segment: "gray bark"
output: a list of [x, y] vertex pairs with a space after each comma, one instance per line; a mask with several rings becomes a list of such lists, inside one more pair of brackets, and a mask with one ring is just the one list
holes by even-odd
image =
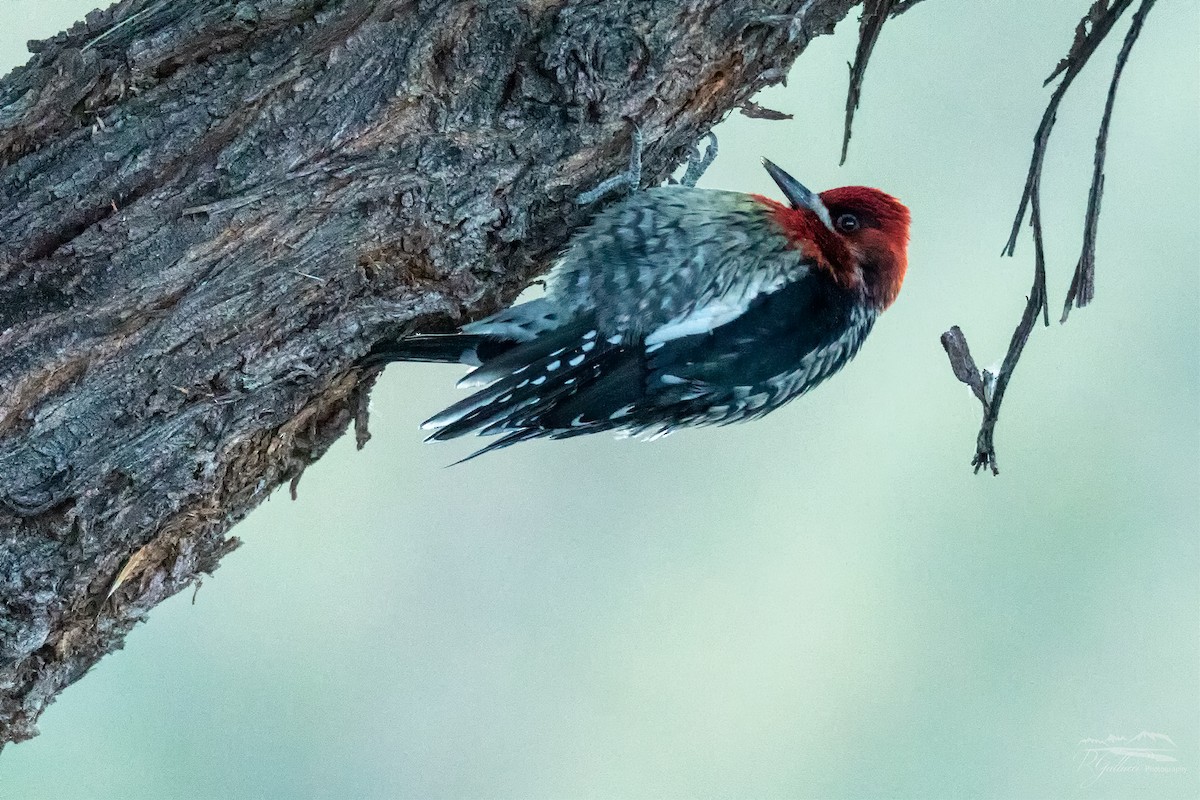
[[572, 202], [581, 190], [626, 166], [632, 120], [646, 133], [645, 181], [658, 183], [721, 116], [782, 76], [813, 35], [831, 30], [855, 0], [624, 0], [616, 1], [350, 0], [128, 0], [35, 47], [33, 60], [0, 82], [0, 601], [0, 743], [28, 738], [43, 707], [106, 653], [157, 603], [209, 572], [237, 543], [228, 530], [279, 484], [298, 477], [356, 417], [365, 424], [366, 377], [353, 364], [375, 341], [409, 330], [446, 328], [510, 302], [591, 212]]

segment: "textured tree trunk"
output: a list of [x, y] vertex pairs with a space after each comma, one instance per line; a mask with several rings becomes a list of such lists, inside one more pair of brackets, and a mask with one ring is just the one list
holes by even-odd
[[33, 61], [0, 82], [0, 662], [0, 744], [32, 736], [36, 717], [55, 696], [110, 650], [151, 607], [211, 570], [238, 542], [227, 531], [281, 482], [295, 478], [356, 418], [364, 424], [367, 386], [353, 364], [374, 342], [406, 330], [443, 328], [494, 309], [515, 296], [590, 212], [572, 202], [580, 190], [626, 167], [632, 121], [646, 133], [646, 182], [658, 182], [721, 116], [780, 78], [813, 35], [830, 30], [855, 0], [612, 0], [413, 0], [195, 0], [127, 0], [35, 48]]

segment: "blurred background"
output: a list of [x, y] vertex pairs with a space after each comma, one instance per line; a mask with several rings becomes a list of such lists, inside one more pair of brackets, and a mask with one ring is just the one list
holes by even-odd
[[[1192, 0], [1162, 0], [1151, 14], [1123, 78], [1111, 134], [1094, 305], [1034, 333], [1006, 398], [997, 441], [1001, 476], [971, 474], [979, 404], [953, 377], [937, 337], [959, 323], [982, 366], [1000, 362], [1031, 285], [1033, 249], [1026, 233], [1013, 260], [999, 258], [1025, 178], [1032, 138], [1049, 92], [1040, 84], [1065, 51], [1088, 1], [1011, 0], [1005, 3], [924, 3], [888, 25], [873, 57], [847, 166], [837, 166], [847, 76], [857, 37], [857, 14], [802, 55], [788, 81], [757, 100], [798, 117], [778, 123], [733, 115], [717, 129], [722, 153], [701, 185], [778, 194], [757, 160], [766, 154], [815, 189], [866, 182], [900, 196], [914, 212], [910, 273], [901, 296], [850, 367], [809, 395], [754, 425], [683, 432], [653, 445], [598, 437], [524, 445], [448, 470], [474, 443], [422, 446], [418, 421], [456, 399], [457, 367], [390, 366], [373, 395], [372, 442], [360, 453], [346, 437], [304, 475], [296, 503], [280, 491], [235, 530], [243, 544], [200, 589], [171, 599], [41, 717], [41, 735], [0, 755], [2, 798], [614, 797], [967, 798], [1197, 798], [1200, 789], [1200, 7]], [[1059, 116], [1044, 177], [1051, 314], [1056, 320], [1078, 253], [1098, 119], [1126, 20], [1077, 82]], [[5, 0], [0, 6], [0, 53], [4, 70], [25, 61], [24, 41], [61, 31], [93, 7], [89, 0]], [[1172, 761], [1102, 776], [1089, 766], [1081, 740], [1145, 732], [1170, 736]]]

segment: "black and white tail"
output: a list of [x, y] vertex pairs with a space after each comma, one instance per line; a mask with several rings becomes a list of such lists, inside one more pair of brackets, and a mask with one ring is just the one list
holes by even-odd
[[618, 408], [637, 401], [628, 390], [637, 394], [642, 384], [638, 377], [628, 378], [631, 349], [621, 346], [620, 337], [602, 337], [590, 320], [563, 320], [545, 300], [534, 300], [464, 327], [462, 333], [417, 335], [378, 345], [362, 360], [365, 365], [409, 361], [468, 364], [477, 367], [459, 381], [458, 387], [474, 389], [474, 393], [426, 421], [422, 427], [432, 432], [427, 440], [448, 440], [473, 433], [500, 438], [467, 458], [541, 436], [559, 438], [615, 426], [608, 416]]
[[459, 363], [475, 366], [491, 361], [520, 343], [531, 342], [548, 332], [555, 330], [563, 323], [558, 312], [544, 297], [514, 306], [484, 319], [464, 326], [461, 332], [450, 334], [419, 334], [377, 345], [361, 360], [364, 367], [401, 361], [448, 363]]
[[532, 341], [516, 344], [463, 378], [459, 385], [479, 388], [474, 393], [426, 421], [422, 427], [432, 431], [430, 440], [446, 440], [472, 433], [483, 435], [523, 433], [496, 448], [527, 438], [552, 435], [561, 427], [570, 427], [570, 421], [549, 422], [546, 418], [565, 402], [593, 386], [598, 377], [613, 367], [622, 355], [622, 348], [598, 337], [596, 330], [585, 324], [576, 324], [546, 333]]

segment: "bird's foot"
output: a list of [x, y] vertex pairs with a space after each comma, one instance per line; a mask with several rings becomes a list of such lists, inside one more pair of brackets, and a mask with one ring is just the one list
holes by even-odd
[[716, 158], [718, 153], [718, 141], [714, 132], [708, 132], [707, 137], [709, 142], [703, 154], [701, 154], [699, 143], [694, 144], [688, 156], [686, 169], [683, 176], [677, 181], [672, 178], [669, 182], [693, 188]]
[[580, 194], [575, 201], [579, 205], [587, 205], [596, 201], [615, 191], [636, 191], [641, 182], [643, 138], [641, 128], [635, 125], [631, 137], [631, 144], [632, 148], [629, 165], [627, 170], [606, 179], [591, 189]]
[[804, 34], [803, 25], [813, 4], [813, 0], [807, 0], [802, 7], [792, 14], [777, 14], [760, 17], [755, 21], [760, 24], [782, 28], [786, 26], [788, 34], [788, 43], [792, 44], [801, 38]]

